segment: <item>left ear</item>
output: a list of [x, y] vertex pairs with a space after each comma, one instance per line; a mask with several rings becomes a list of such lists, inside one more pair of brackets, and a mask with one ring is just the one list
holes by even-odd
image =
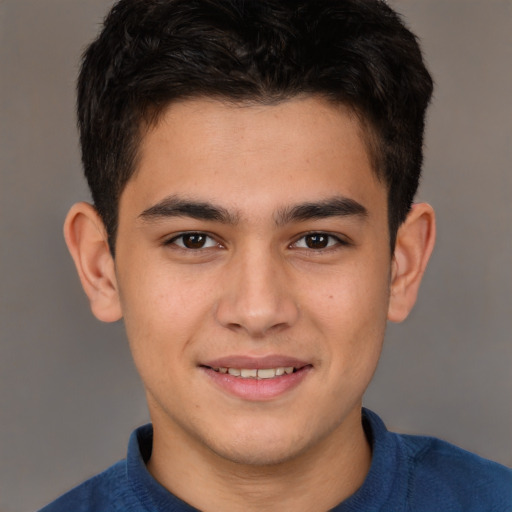
[[388, 309], [388, 321], [399, 322], [405, 320], [415, 303], [422, 278], [435, 243], [435, 216], [433, 208], [427, 203], [419, 203], [413, 205], [406, 219], [398, 229], [392, 265], [389, 308]]

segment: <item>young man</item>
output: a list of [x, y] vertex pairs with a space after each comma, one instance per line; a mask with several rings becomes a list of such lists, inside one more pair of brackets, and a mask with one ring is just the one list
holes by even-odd
[[152, 424], [137, 430], [131, 438], [126, 459], [75, 489], [43, 510], [50, 511], [244, 511], [281, 509], [299, 511], [512, 510], [512, 471], [438, 440], [389, 433], [376, 415], [362, 408], [362, 397], [377, 365], [387, 320], [401, 322], [412, 308], [435, 238], [434, 214], [429, 204], [412, 204], [421, 169], [424, 116], [433, 88], [416, 40], [386, 3], [376, 0], [245, 1], [241, 0], [120, 0], [106, 19], [103, 31], [85, 54], [78, 87], [78, 111], [84, 167], [95, 205], [75, 204], [65, 222], [65, 237], [95, 315], [102, 321], [124, 320], [133, 357], [145, 387]]

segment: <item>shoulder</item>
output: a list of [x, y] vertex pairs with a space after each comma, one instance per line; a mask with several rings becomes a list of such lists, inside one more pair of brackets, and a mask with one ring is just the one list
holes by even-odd
[[436, 509], [474, 511], [490, 510], [497, 511], [512, 511], [512, 470], [499, 464], [478, 456], [444, 441], [430, 437], [403, 435], [395, 434], [404, 450], [409, 474], [409, 487], [408, 492], [410, 501], [417, 504], [413, 509], [421, 510], [421, 503], [429, 503], [432, 507], [432, 497], [436, 502]]
[[141, 508], [144, 492], [144, 485], [155, 485], [145, 466], [145, 461], [149, 458], [152, 447], [152, 425], [148, 424], [141, 427], [132, 432], [128, 445], [127, 457], [114, 465], [71, 490], [38, 512], [106, 512], [136, 512], [147, 509]]
[[131, 510], [126, 502], [126, 490], [127, 486], [126, 471], [126, 461], [121, 461], [101, 473], [82, 483], [39, 511], [40, 512], [69, 512], [71, 509], [74, 512], [102, 512], [106, 510], [112, 511]]

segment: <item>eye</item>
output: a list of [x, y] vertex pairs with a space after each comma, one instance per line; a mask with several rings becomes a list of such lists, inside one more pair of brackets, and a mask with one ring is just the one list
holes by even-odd
[[293, 247], [305, 249], [316, 250], [320, 250], [325, 249], [339, 245], [344, 245], [345, 243], [337, 237], [326, 233], [317, 232], [319, 233], [310, 233], [302, 237], [292, 244]]
[[198, 232], [187, 232], [174, 237], [167, 242], [166, 241], [166, 245], [173, 244], [181, 248], [191, 250], [198, 250], [213, 247], [219, 246], [218, 242], [217, 242], [211, 237], [204, 233]]

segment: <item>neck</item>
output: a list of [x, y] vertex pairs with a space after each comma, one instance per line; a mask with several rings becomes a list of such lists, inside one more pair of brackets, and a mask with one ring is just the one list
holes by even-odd
[[360, 410], [356, 410], [341, 426], [307, 450], [292, 459], [274, 465], [246, 465], [227, 460], [203, 445], [199, 447], [194, 441], [173, 431], [172, 436], [166, 434], [166, 430], [154, 424], [153, 454], [148, 464], [148, 469], [157, 481], [182, 500], [205, 512], [221, 510], [228, 512], [273, 510], [278, 503], [280, 509], [298, 512], [309, 512], [313, 510], [329, 510], [353, 494], [362, 484], [369, 470], [371, 461], [371, 451], [361, 424]]

